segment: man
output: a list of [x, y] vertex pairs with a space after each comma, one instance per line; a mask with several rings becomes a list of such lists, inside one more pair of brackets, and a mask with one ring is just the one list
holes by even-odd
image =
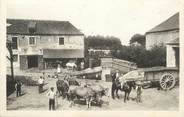
[[114, 94], [115, 91], [117, 87], [118, 84], [119, 86], [118, 82], [119, 84], [119, 77], [120, 75], [118, 70], [116, 70], [116, 73], [112, 74], [112, 81], [111, 94], [113, 99], [115, 99]]
[[57, 69], [57, 74], [60, 74], [61, 72], [61, 68], [60, 64], [58, 64]]
[[81, 64], [81, 70], [85, 69], [84, 68], [84, 61], [82, 61]]
[[46, 75], [45, 76], [45, 72], [41, 73], [43, 74], [43, 79], [45, 79]]
[[70, 75], [68, 74], [66, 74], [64, 78], [64, 82], [68, 85], [69, 88], [69, 83]]
[[38, 81], [38, 86], [39, 84], [38, 88], [40, 94], [43, 90], [44, 80], [41, 75]]
[[17, 97], [21, 96], [21, 90], [22, 84], [18, 79], [15, 85], [16, 95]]
[[137, 103], [141, 102], [142, 101], [141, 98], [142, 91], [142, 87], [143, 86], [139, 85], [137, 87], [137, 98], [136, 99]]
[[47, 95], [49, 98], [49, 110], [55, 110], [55, 105], [56, 93], [54, 91], [54, 87], [51, 87], [49, 93], [48, 91]]

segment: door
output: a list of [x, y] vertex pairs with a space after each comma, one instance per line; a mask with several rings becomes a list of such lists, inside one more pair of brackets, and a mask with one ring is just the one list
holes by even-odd
[[175, 58], [176, 62], [175, 60], [176, 64], [175, 62], [177, 68], [178, 66], [179, 68], [179, 57], [180, 59], [179, 54], [179, 47], [174, 47], [175, 53]]
[[27, 60], [28, 58], [28, 68], [38, 67], [38, 56], [34, 55], [35, 56], [28, 56]]

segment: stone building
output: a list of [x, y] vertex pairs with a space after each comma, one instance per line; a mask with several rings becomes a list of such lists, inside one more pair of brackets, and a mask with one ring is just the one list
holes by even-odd
[[166, 66], [169, 67], [179, 67], [179, 57], [180, 59], [179, 52], [179, 13], [176, 13], [176, 14], [172, 16], [168, 19], [152, 29], [150, 31], [146, 32], [146, 48], [147, 50], [151, 49], [154, 45], [162, 45], [166, 46], [166, 52], [167, 50], [166, 57]]
[[7, 40], [9, 40], [13, 42], [13, 47], [14, 61], [14, 65], [15, 67], [19, 67], [21, 69], [28, 69], [34, 67], [41, 69], [49, 68], [50, 67], [54, 67], [59, 63], [63, 65], [70, 60], [74, 60], [77, 62], [83, 61], [84, 57], [84, 34], [82, 33], [68, 21], [60, 21], [38, 20], [34, 20], [12, 19], [7, 19]]
[[147, 50], [151, 49], [154, 45], [162, 45], [163, 43], [164, 47], [168, 41], [169, 42], [177, 38], [179, 38], [179, 13], [176, 13], [176, 14], [172, 16], [165, 21], [153, 28], [147, 32], [146, 32], [145, 36], [146, 34], [146, 48]]

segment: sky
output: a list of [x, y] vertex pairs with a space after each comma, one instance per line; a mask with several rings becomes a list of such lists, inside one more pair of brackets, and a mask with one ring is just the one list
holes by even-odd
[[179, 7], [180, 3], [179, 0], [7, 0], [7, 18], [22, 19], [33, 19], [52, 20], [69, 21], [82, 32], [87, 36], [90, 35], [94, 35], [113, 36], [118, 37], [121, 41], [123, 45], [128, 45], [130, 40], [133, 35], [138, 33], [140, 34], [144, 34], [152, 28], [164, 21], [179, 11]]

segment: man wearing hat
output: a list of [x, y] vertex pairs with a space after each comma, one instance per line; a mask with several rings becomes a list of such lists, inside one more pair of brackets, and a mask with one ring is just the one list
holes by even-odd
[[116, 70], [116, 73], [112, 74], [112, 81], [111, 94], [112, 98], [115, 99], [114, 93], [116, 88], [117, 88], [118, 85], [120, 85], [119, 79], [120, 75], [118, 70]]

